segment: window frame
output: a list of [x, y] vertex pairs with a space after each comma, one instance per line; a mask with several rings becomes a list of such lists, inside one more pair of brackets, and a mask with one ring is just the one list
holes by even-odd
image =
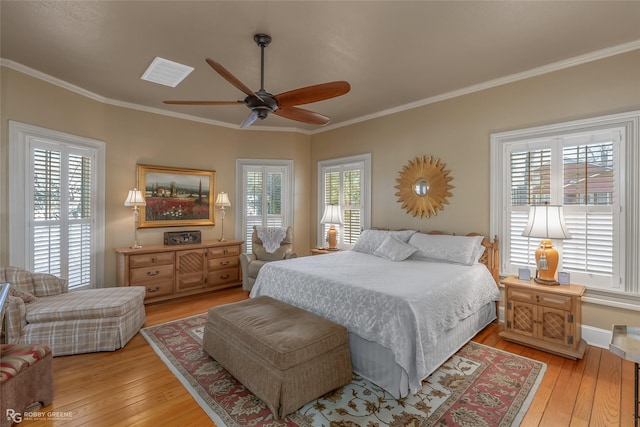
[[246, 219], [244, 198], [245, 178], [245, 167], [268, 168], [284, 168], [285, 174], [286, 187], [281, 194], [285, 196], [288, 202], [283, 208], [284, 224], [287, 226], [293, 226], [294, 222], [294, 206], [295, 202], [294, 197], [295, 192], [294, 185], [294, 161], [285, 159], [236, 159], [236, 180], [235, 199], [240, 209], [235, 211], [240, 213], [236, 215], [235, 224], [235, 234], [237, 238], [243, 240], [243, 252], [250, 252], [251, 248], [246, 239], [245, 230]]
[[9, 264], [29, 270], [33, 270], [31, 259], [32, 243], [29, 242], [31, 219], [25, 217], [24, 212], [33, 212], [31, 181], [33, 177], [27, 175], [32, 173], [31, 162], [31, 146], [39, 140], [60, 145], [72, 151], [77, 148], [90, 151], [95, 155], [93, 172], [95, 180], [91, 188], [94, 195], [92, 223], [92, 249], [91, 253], [92, 263], [91, 279], [88, 285], [73, 288], [74, 290], [104, 287], [105, 219], [105, 165], [106, 151], [105, 142], [9, 120], [9, 180], [8, 191], [10, 203], [9, 208]]
[[[326, 198], [325, 197], [324, 177], [326, 169], [347, 166], [356, 163], [362, 163], [363, 175], [361, 178], [361, 201], [362, 211], [361, 230], [370, 228], [371, 220], [371, 153], [357, 155], [320, 161], [319, 160], [317, 168], [317, 177], [318, 197], [317, 204], [318, 208], [317, 213], [317, 246], [321, 247], [325, 245], [326, 233], [324, 229], [324, 225], [320, 223], [324, 212]], [[338, 230], [338, 248], [347, 248], [353, 246], [348, 244], [344, 244], [342, 240], [342, 225]], [[340, 188], [341, 194], [343, 190]]]
[[[531, 141], [587, 132], [616, 128], [622, 128], [625, 137], [624, 152], [620, 153], [619, 171], [622, 177], [624, 199], [620, 214], [620, 221], [626, 231], [620, 241], [620, 255], [622, 259], [613, 261], [621, 263], [620, 274], [622, 282], [619, 289], [612, 288], [608, 289], [590, 287], [586, 284], [589, 291], [602, 295], [623, 294], [637, 296], [640, 292], [638, 281], [640, 274], [640, 173], [639, 169], [640, 165], [640, 110], [624, 113], [610, 115], [492, 134], [490, 144], [491, 158], [490, 175], [490, 235], [506, 236], [508, 232], [505, 217], [508, 195], [507, 180], [502, 178], [507, 169], [509, 160], [505, 154], [507, 145], [522, 141]], [[501, 274], [515, 274], [505, 269], [507, 252], [503, 249], [500, 254], [500, 266]], [[509, 240], [503, 237], [501, 246], [505, 247]]]

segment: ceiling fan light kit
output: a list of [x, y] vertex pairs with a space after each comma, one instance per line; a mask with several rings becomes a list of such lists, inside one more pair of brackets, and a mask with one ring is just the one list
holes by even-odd
[[272, 39], [269, 35], [260, 33], [253, 36], [254, 42], [261, 48], [261, 66], [260, 89], [254, 92], [239, 80], [219, 63], [209, 58], [205, 60], [218, 74], [246, 95], [243, 101], [162, 101], [166, 104], [181, 105], [234, 105], [245, 104], [250, 110], [250, 115], [241, 123], [241, 128], [249, 127], [258, 119], [262, 120], [268, 117], [270, 113], [293, 120], [316, 125], [326, 125], [331, 118], [296, 106], [320, 101], [343, 95], [350, 91], [350, 84], [345, 81], [335, 81], [296, 89], [276, 95], [272, 95], [264, 89], [264, 50], [271, 43]]

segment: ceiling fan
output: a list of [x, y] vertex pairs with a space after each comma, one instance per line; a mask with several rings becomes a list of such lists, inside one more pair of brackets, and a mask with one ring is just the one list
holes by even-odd
[[205, 61], [227, 81], [247, 95], [243, 101], [162, 101], [166, 104], [185, 105], [234, 105], [245, 104], [251, 111], [248, 117], [241, 123], [241, 128], [249, 127], [258, 119], [265, 119], [271, 113], [293, 120], [316, 125], [326, 125], [331, 118], [318, 113], [296, 107], [300, 105], [321, 101], [346, 94], [350, 89], [350, 84], [345, 81], [335, 81], [296, 89], [276, 95], [269, 94], [264, 88], [264, 48], [270, 44], [272, 39], [268, 34], [255, 34], [253, 38], [255, 42], [261, 49], [261, 72], [260, 89], [256, 92], [251, 90], [221, 65], [208, 57]]

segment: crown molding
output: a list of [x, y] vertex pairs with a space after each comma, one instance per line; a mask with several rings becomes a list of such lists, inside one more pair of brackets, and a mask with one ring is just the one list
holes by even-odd
[[485, 82], [442, 94], [404, 105], [395, 107], [350, 120], [327, 126], [317, 130], [311, 131], [311, 135], [342, 127], [348, 126], [362, 122], [435, 103], [495, 87], [515, 82], [569, 68], [635, 50], [640, 49], [640, 40], [636, 40], [631, 42], [596, 51], [518, 73]]
[[[277, 127], [255, 126], [245, 129], [251, 131], [264, 131], [295, 132], [311, 135], [321, 133], [416, 108], [499, 86], [554, 72], [613, 56], [640, 49], [640, 39], [630, 42], [599, 50], [525, 71], [431, 97], [418, 101], [384, 110], [310, 131], [293, 127]], [[11, 60], [0, 58], [0, 66], [7, 67], [89, 98], [106, 104], [187, 120], [234, 129], [240, 129], [239, 125], [173, 112], [167, 110], [130, 103], [105, 97]]]

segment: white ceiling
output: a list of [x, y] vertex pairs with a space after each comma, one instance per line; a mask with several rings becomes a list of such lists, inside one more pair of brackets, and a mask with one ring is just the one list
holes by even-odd
[[[274, 94], [305, 86], [337, 80], [347, 80], [353, 89], [344, 96], [302, 107], [332, 117], [329, 128], [420, 105], [436, 100], [624, 51], [640, 49], [640, 1], [197, 1], [1, 1], [1, 56], [3, 64], [20, 69], [26, 67], [75, 86], [108, 103], [189, 116], [236, 128], [250, 113], [245, 106], [167, 106], [161, 100], [241, 100], [245, 96], [204, 63], [207, 56], [220, 63], [248, 87], [257, 90], [260, 85], [260, 50], [252, 40], [255, 33], [271, 34], [273, 42], [265, 51], [265, 90]], [[196, 68], [176, 89], [139, 79], [156, 55]], [[272, 115], [251, 128], [298, 129], [309, 133], [319, 128]]]

